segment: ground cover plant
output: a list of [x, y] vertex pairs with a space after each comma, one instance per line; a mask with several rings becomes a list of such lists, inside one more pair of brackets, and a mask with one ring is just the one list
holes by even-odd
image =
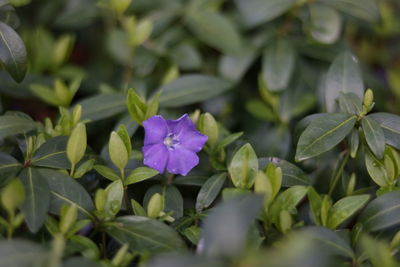
[[0, 0], [0, 266], [66, 266], [213, 266], [364, 266], [385, 267], [400, 266], [400, 119], [399, 2], [394, 0], [37, 0]]

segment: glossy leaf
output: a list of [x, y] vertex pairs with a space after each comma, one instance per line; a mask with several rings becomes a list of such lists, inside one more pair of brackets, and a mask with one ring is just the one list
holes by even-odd
[[246, 144], [239, 149], [235, 154], [230, 162], [228, 170], [233, 183], [237, 188], [248, 189], [253, 185], [255, 176], [258, 170], [258, 160], [254, 150], [250, 144]]
[[349, 52], [343, 52], [337, 56], [330, 67], [325, 80], [325, 86], [324, 90], [325, 98], [325, 102], [326, 108], [328, 112], [332, 112], [336, 110], [336, 99], [340, 96], [340, 92], [347, 93], [353, 93], [361, 99], [363, 98], [364, 86], [358, 62], [354, 55]]
[[0, 59], [4, 68], [8, 71], [15, 81], [20, 82], [24, 79], [27, 69], [27, 52], [24, 43], [18, 34], [14, 30], [13, 28], [2, 22], [0, 22]]
[[181, 251], [185, 249], [185, 245], [183, 241], [175, 231], [164, 223], [144, 217], [136, 216], [126, 216], [117, 218], [115, 221], [106, 225], [106, 232], [122, 244], [128, 243], [131, 249], [141, 252], [152, 251], [153, 253], [171, 251]]
[[301, 135], [297, 145], [296, 156], [296, 160], [300, 161], [314, 157], [331, 149], [344, 139], [352, 130], [356, 122], [356, 116], [342, 113], [335, 113], [331, 114], [326, 114], [312, 121], [310, 124]]
[[368, 145], [371, 150], [374, 154], [374, 155], [380, 159], [382, 160], [385, 149], [385, 136], [383, 130], [375, 120], [367, 116], [361, 120], [361, 125]]
[[223, 185], [226, 179], [227, 175], [226, 173], [221, 173], [223, 174], [218, 174], [214, 175], [207, 180], [201, 188], [197, 196], [196, 205], [196, 211], [200, 211], [210, 206], [220, 192]]
[[54, 168], [61, 168], [66, 169], [70, 167], [70, 163], [67, 158], [66, 151], [67, 142], [68, 138], [64, 136], [60, 136], [51, 138], [39, 147], [32, 159], [32, 165], [36, 166]]
[[359, 210], [367, 203], [370, 197], [369, 195], [357, 195], [355, 196], [349, 196], [341, 199], [333, 205], [329, 211], [328, 220], [328, 228], [334, 229], [357, 212]]
[[19, 177], [25, 189], [25, 199], [24, 203], [21, 207], [22, 212], [25, 214], [25, 220], [27, 224], [30, 231], [36, 233], [41, 227], [46, 219], [50, 204], [50, 191], [49, 186], [47, 180], [43, 178], [37, 170], [33, 168], [26, 168], [21, 173]]
[[139, 167], [135, 169], [129, 174], [129, 175], [126, 180], [126, 183], [127, 185], [140, 182], [151, 178], [158, 174], [158, 171], [155, 170], [151, 168], [145, 167]]
[[361, 215], [358, 221], [362, 223], [364, 230], [369, 231], [377, 231], [385, 229], [400, 223], [400, 191], [396, 191], [389, 193], [385, 194], [371, 201], [364, 210]]
[[232, 84], [230, 82], [211, 76], [196, 74], [182, 76], [171, 82], [167, 84], [160, 89], [162, 93], [160, 97], [160, 107], [177, 107], [195, 103], [203, 101], [219, 95], [223, 93], [232, 87]]
[[353, 93], [346, 93], [340, 92], [339, 98], [338, 99], [339, 105], [341, 112], [345, 112], [350, 114], [361, 115], [363, 111], [363, 108], [361, 100], [358, 96]]

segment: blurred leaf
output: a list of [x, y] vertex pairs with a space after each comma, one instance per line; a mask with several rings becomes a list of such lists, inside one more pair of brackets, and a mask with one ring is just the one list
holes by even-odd
[[325, 102], [326, 108], [328, 112], [332, 112], [336, 110], [336, 101], [340, 94], [340, 92], [347, 93], [353, 93], [363, 100], [364, 86], [360, 70], [357, 59], [351, 53], [346, 51], [338, 55], [333, 62], [329, 69], [325, 82], [325, 88], [324, 92], [325, 96]]
[[180, 267], [197, 266], [220, 267], [226, 266], [222, 260], [211, 258], [207, 258], [199, 256], [194, 254], [190, 254], [186, 253], [187, 254], [165, 254], [155, 258], [151, 260], [148, 266], [151, 267]]
[[214, 77], [205, 75], [195, 74], [191, 74], [182, 76], [164, 86], [160, 89], [162, 93], [160, 97], [160, 107], [178, 107], [203, 101], [214, 97], [221, 94], [231, 88], [233, 86], [230, 82]]
[[221, 51], [226, 54], [237, 55], [241, 52], [242, 48], [242, 42], [241, 37], [237, 31], [237, 29], [229, 19], [222, 14], [216, 12], [204, 10], [197, 10], [189, 13], [187, 18], [189, 27], [194, 33], [198, 38], [207, 44]]
[[384, 154], [385, 148], [385, 136], [383, 130], [377, 122], [373, 119], [367, 116], [368, 117], [364, 117], [361, 121], [361, 125], [368, 145], [371, 150], [374, 154], [374, 155], [380, 159], [382, 159]]
[[0, 186], [3, 186], [3, 182], [6, 182], [7, 178], [9, 178], [13, 177], [21, 170], [22, 166], [23, 165], [16, 160], [16, 159], [9, 155], [3, 152], [0, 152]]
[[266, 85], [269, 90], [273, 92], [285, 90], [288, 85], [292, 76], [294, 70], [295, 64], [295, 51], [292, 45], [288, 40], [282, 38], [278, 38], [272, 41], [267, 47], [264, 51], [262, 65], [262, 76]]
[[319, 4], [311, 4], [310, 7], [310, 26], [309, 30], [312, 37], [317, 41], [321, 43], [327, 44], [331, 44], [336, 42], [340, 36], [342, 28], [342, 19], [340, 14], [334, 9], [328, 6], [323, 5]]
[[385, 229], [400, 223], [400, 191], [396, 191], [394, 192], [388, 193], [378, 197], [370, 202], [364, 210], [361, 215], [358, 221], [362, 223], [364, 231], [377, 231]]
[[39, 245], [30, 241], [22, 240], [4, 240], [0, 241], [0, 267], [22, 267], [43, 266], [47, 260], [47, 252]]
[[234, 0], [243, 18], [245, 23], [250, 26], [256, 26], [263, 23], [267, 22], [278, 17], [284, 13], [293, 6], [296, 4], [296, 0]]
[[226, 179], [227, 175], [226, 173], [222, 173], [220, 174], [216, 174], [209, 178], [200, 189], [200, 190], [197, 196], [196, 205], [196, 210], [199, 212], [204, 209], [210, 206], [220, 192]]
[[358, 18], [363, 19], [369, 22], [376, 22], [379, 18], [379, 9], [375, 1], [376, 0], [322, 0], [327, 4], [341, 11], [349, 14], [353, 16]]
[[330, 114], [328, 113], [321, 116], [311, 122], [310, 124], [301, 135], [297, 146], [296, 155], [296, 161], [300, 161], [314, 157], [331, 149], [344, 139], [352, 130], [356, 122], [356, 116], [343, 113], [336, 113]]
[[304, 173], [304, 171], [295, 165], [285, 160], [278, 158], [274, 157], [270, 157], [269, 159], [268, 157], [265, 164], [260, 158], [260, 166], [266, 166], [266, 163], [270, 162], [279, 167], [282, 169], [282, 186], [284, 187], [288, 187], [296, 185], [311, 185], [311, 181], [309, 177]]
[[64, 262], [63, 267], [74, 267], [78, 266], [93, 267], [98, 267], [102, 266], [86, 258], [82, 257], [78, 257], [74, 256], [69, 258]]
[[0, 139], [10, 136], [19, 134], [27, 132], [32, 130], [36, 128], [36, 123], [32, 121], [32, 120], [25, 117], [10, 115], [2, 115], [4, 116], [0, 116]]
[[366, 204], [370, 197], [369, 195], [357, 195], [355, 196], [349, 196], [343, 198], [338, 201], [330, 208], [328, 218], [328, 228], [334, 229], [342, 223], [353, 215]]
[[338, 100], [341, 112], [345, 112], [350, 114], [361, 115], [363, 111], [362, 103], [360, 98], [356, 95], [353, 93], [346, 93], [340, 92]]
[[400, 116], [393, 114], [380, 112], [378, 113], [374, 113], [367, 116], [375, 120], [379, 123], [382, 128], [384, 132], [386, 143], [400, 150]]
[[221, 76], [226, 79], [233, 82], [238, 82], [242, 79], [246, 72], [253, 63], [256, 57], [255, 51], [249, 50], [248, 51], [244, 51], [239, 55], [235, 56], [229, 55], [224, 55], [219, 59], [218, 69]]
[[82, 106], [82, 120], [88, 119], [92, 121], [95, 121], [110, 117], [118, 114], [125, 110], [126, 110], [125, 99], [125, 95], [115, 94], [100, 94], [87, 98], [83, 100], [78, 103]]
[[246, 194], [242, 196], [229, 199], [213, 209], [205, 220], [203, 225], [202, 236], [203, 242], [199, 252], [202, 252], [210, 255], [225, 256], [234, 256], [239, 253], [245, 244], [246, 236], [249, 228], [258, 214], [262, 206], [263, 200], [262, 196]]
[[87, 191], [77, 182], [72, 178], [60, 172], [54, 170], [46, 169], [40, 169], [39, 172], [41, 176], [47, 179], [50, 189], [51, 196], [50, 205], [50, 212], [55, 214], [59, 214], [62, 206], [66, 204], [68, 205], [75, 204], [78, 208], [79, 213], [78, 218], [87, 217], [91, 218], [93, 217], [91, 213], [94, 209], [93, 201]]
[[25, 46], [21, 38], [11, 27], [4, 23], [0, 21], [0, 59], [2, 64], [16, 82], [20, 82], [24, 79], [27, 69], [27, 54]]
[[182, 69], [185, 70], [196, 70], [200, 68], [202, 64], [202, 59], [200, 54], [196, 48], [192, 45], [188, 44], [181, 44], [171, 51], [171, 56], [176, 64]]
[[49, 186], [46, 180], [40, 175], [36, 169], [32, 168], [26, 168], [21, 173], [19, 177], [25, 189], [25, 201], [21, 208], [22, 211], [25, 215], [25, 220], [27, 224], [30, 231], [36, 233], [41, 227], [46, 219], [49, 208], [50, 202], [50, 191]]
[[153, 253], [171, 251], [181, 251], [185, 249], [185, 245], [183, 241], [174, 230], [162, 222], [144, 217], [136, 216], [125, 216], [117, 218], [114, 222], [106, 223], [106, 232], [122, 244], [128, 243], [131, 249], [141, 252], [150, 251]]
[[164, 213], [172, 212], [172, 218], [178, 219], [183, 216], [183, 200], [182, 196], [180, 192], [176, 187], [172, 185], [164, 186], [158, 185], [154, 185], [147, 190], [143, 202], [143, 207], [147, 207], [152, 196], [157, 193], [161, 194], [164, 198]]

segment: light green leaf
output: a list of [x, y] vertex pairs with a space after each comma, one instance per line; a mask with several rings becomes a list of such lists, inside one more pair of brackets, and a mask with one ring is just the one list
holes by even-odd
[[115, 181], [120, 179], [119, 175], [112, 169], [108, 167], [101, 165], [95, 165], [94, 168], [96, 171], [104, 177], [112, 181]]
[[124, 143], [120, 136], [115, 132], [113, 131], [111, 134], [108, 147], [111, 161], [113, 162], [115, 166], [119, 168], [121, 170], [123, 170], [126, 165], [128, 161], [128, 153]]
[[153, 177], [158, 174], [158, 171], [155, 170], [151, 168], [145, 167], [139, 167], [135, 169], [129, 174], [129, 175], [126, 180], [126, 183], [127, 185], [140, 182], [148, 179]]
[[341, 199], [333, 205], [329, 211], [328, 220], [328, 227], [335, 230], [338, 226], [353, 215], [365, 205], [368, 201], [370, 197], [369, 195], [357, 195], [355, 196], [351, 196], [345, 197]]
[[296, 154], [296, 161], [302, 161], [314, 157], [331, 149], [346, 137], [352, 130], [356, 122], [356, 116], [342, 113], [333, 113], [331, 114], [325, 114], [312, 121], [301, 135], [298, 142]]
[[71, 163], [71, 165], [75, 165], [81, 160], [85, 153], [87, 145], [87, 141], [86, 128], [84, 124], [82, 123], [78, 123], [77, 125], [72, 131], [67, 143], [67, 154], [68, 158]]
[[107, 186], [105, 190], [107, 193], [107, 199], [105, 203], [104, 209], [108, 216], [114, 216], [120, 211], [122, 203], [124, 192], [123, 185], [121, 180], [117, 180]]
[[230, 176], [235, 187], [244, 189], [248, 189], [252, 187], [254, 180], [256, 174], [258, 170], [258, 160], [256, 154], [254, 150], [250, 144], [245, 144], [236, 152], [231, 161], [228, 168]]

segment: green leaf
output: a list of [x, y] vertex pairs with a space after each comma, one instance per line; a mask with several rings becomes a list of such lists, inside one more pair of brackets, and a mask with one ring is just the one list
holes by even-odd
[[265, 167], [267, 163], [270, 162], [281, 168], [283, 177], [282, 178], [282, 186], [284, 187], [288, 187], [296, 185], [311, 185], [311, 181], [309, 177], [304, 173], [304, 171], [295, 165], [285, 160], [279, 158], [273, 157], [269, 157], [271, 158], [264, 159], [260, 159], [260, 165]]
[[72, 165], [75, 165], [81, 160], [85, 153], [87, 145], [87, 141], [86, 128], [84, 124], [82, 123], [78, 123], [74, 129], [72, 131], [67, 143], [67, 156]]
[[21, 210], [25, 215], [25, 220], [27, 224], [30, 231], [36, 233], [41, 227], [46, 219], [49, 208], [50, 202], [50, 191], [49, 186], [46, 180], [40, 175], [36, 169], [32, 168], [26, 168], [21, 173], [19, 177], [25, 189], [25, 203], [21, 206]]
[[20, 82], [24, 79], [27, 69], [27, 54], [25, 46], [22, 40], [13, 28], [2, 22], [0, 22], [0, 59], [2, 64], [5, 68], [10, 74], [15, 81]]
[[359, 97], [359, 99], [363, 99], [364, 90], [364, 86], [362, 78], [361, 73], [357, 60], [354, 55], [349, 52], [343, 52], [336, 57], [330, 67], [325, 80], [324, 92], [325, 96], [325, 104], [328, 112], [334, 112], [336, 109], [336, 101], [340, 94], [340, 92], [347, 93], [353, 93]]
[[245, 189], [249, 189], [253, 186], [255, 176], [258, 170], [258, 160], [256, 154], [254, 150], [250, 144], [245, 144], [236, 152], [231, 161], [228, 168], [230, 176], [235, 187]]
[[385, 136], [383, 131], [379, 124], [373, 119], [368, 116], [364, 117], [361, 121], [361, 125], [368, 145], [371, 150], [374, 154], [374, 155], [380, 159], [382, 159], [384, 154], [385, 148]]
[[150, 198], [155, 194], [158, 193], [164, 196], [164, 213], [172, 212], [171, 216], [178, 219], [183, 216], [183, 199], [181, 194], [177, 187], [171, 185], [165, 186], [158, 185], [154, 185], [147, 190], [143, 202], [143, 206], [146, 207], [149, 205]]
[[314, 188], [315, 187], [310, 187], [307, 193], [307, 197], [309, 201], [311, 213], [312, 218], [315, 224], [320, 225], [322, 224], [321, 219], [321, 215], [322, 199], [320, 195], [318, 193]]
[[245, 23], [249, 26], [256, 26], [274, 19], [278, 17], [295, 5], [296, 0], [235, 0], [235, 3], [238, 7], [239, 11], [243, 18]]
[[9, 178], [13, 178], [21, 169], [22, 168], [22, 164], [17, 161], [16, 159], [9, 155], [3, 152], [0, 152], [0, 186], [3, 186], [3, 182], [4, 184]]
[[126, 101], [128, 110], [131, 117], [134, 121], [141, 125], [143, 120], [145, 120], [146, 109], [147, 109], [146, 105], [141, 97], [136, 93], [134, 89], [129, 89]]
[[32, 130], [36, 128], [36, 123], [26, 117], [17, 116], [13, 115], [2, 115], [4, 116], [0, 116], [0, 139], [2, 139], [6, 137], [15, 135], [27, 132]]
[[114, 216], [120, 211], [122, 203], [124, 192], [124, 190], [123, 185], [121, 180], [117, 180], [107, 186], [105, 190], [107, 193], [107, 199], [105, 203], [104, 209], [108, 216]]
[[158, 174], [158, 171], [155, 170], [151, 168], [145, 167], [139, 167], [135, 169], [129, 174], [129, 175], [126, 180], [126, 183], [127, 185], [140, 182], [148, 179], [153, 177]]
[[400, 116], [394, 114], [386, 113], [382, 113], [374, 113], [367, 116], [375, 120], [379, 123], [382, 128], [384, 132], [386, 143], [400, 150]]
[[243, 135], [243, 132], [237, 132], [239, 133], [234, 133], [229, 135], [222, 140], [218, 145], [216, 150], [218, 151], [219, 150], [224, 148], [234, 142], [238, 139]]
[[[64, 262], [63, 267], [74, 267], [78, 266], [93, 267], [100, 267], [102, 266], [86, 258], [82, 257], [78, 257], [74, 256], [69, 258]], [[74, 239], [77, 239], [77, 236], [74, 236]], [[83, 238], [81, 235], [81, 239]], [[81, 249], [80, 251], [82, 251]]]
[[328, 220], [328, 227], [332, 229], [336, 228], [342, 223], [353, 215], [365, 205], [368, 201], [370, 197], [369, 195], [357, 195], [353, 196], [345, 197], [341, 199], [333, 205], [329, 211]]
[[279, 222], [279, 217], [281, 210], [285, 210], [292, 214], [296, 214], [296, 207], [297, 205], [305, 196], [307, 194], [308, 188], [304, 186], [292, 186], [277, 196], [276, 200], [272, 203], [270, 210], [270, 214], [272, 222], [276, 224]]
[[342, 27], [342, 19], [340, 14], [334, 9], [331, 7], [316, 3], [309, 6], [310, 14], [310, 24], [308, 29], [312, 38], [317, 41], [324, 44], [332, 44], [336, 42], [340, 36], [341, 31]]
[[339, 97], [339, 105], [341, 112], [349, 113], [350, 114], [361, 115], [363, 111], [363, 108], [361, 100], [358, 96], [353, 93], [346, 93], [340, 92]]
[[368, 173], [375, 183], [382, 187], [386, 186], [389, 182], [389, 178], [385, 167], [383, 163], [383, 162], [378, 159], [368, 150], [367, 150], [365, 154], [365, 162]]
[[200, 102], [212, 98], [221, 94], [231, 88], [233, 84], [227, 81], [211, 76], [196, 74], [182, 76], [171, 82], [167, 84], [160, 89], [162, 93], [160, 97], [160, 107], [178, 107], [195, 103]]
[[35, 153], [32, 159], [32, 165], [36, 166], [54, 168], [59, 168], [66, 169], [70, 167], [70, 163], [67, 157], [66, 152], [67, 140], [69, 139], [65, 136], [56, 136], [58, 137], [51, 138], [44, 143], [39, 148]]
[[144, 252], [149, 251], [153, 253], [171, 251], [181, 251], [185, 249], [185, 245], [183, 241], [174, 230], [162, 222], [144, 217], [136, 216], [126, 216], [117, 218], [114, 222], [106, 224], [106, 232], [120, 243], [123, 244], [128, 243], [131, 249], [140, 252]]
[[379, 12], [379, 8], [374, 0], [322, 0], [327, 4], [341, 11], [349, 14], [353, 16], [370, 22], [377, 22], [380, 16]]
[[50, 189], [51, 196], [50, 207], [50, 212], [56, 214], [60, 214], [61, 207], [65, 204], [70, 205], [75, 204], [78, 208], [79, 213], [78, 216], [79, 218], [86, 217], [93, 218], [93, 216], [90, 212], [94, 210], [94, 206], [91, 198], [87, 191], [77, 182], [72, 178], [60, 172], [54, 170], [46, 169], [38, 169], [41, 176], [47, 179]]
[[196, 210], [199, 212], [204, 209], [210, 206], [220, 192], [226, 179], [227, 175], [226, 173], [220, 173], [222, 174], [218, 174], [214, 175], [207, 180], [201, 188], [197, 196], [196, 203]]
[[223, 14], [216, 12], [204, 10], [200, 11], [197, 10], [189, 13], [187, 17], [188, 21], [188, 26], [192, 31], [200, 40], [213, 47], [221, 51], [226, 54], [237, 55], [241, 52], [242, 48], [242, 42], [241, 37], [237, 31], [237, 27], [226, 17]]
[[235, 82], [239, 82], [252, 64], [257, 56], [256, 52], [252, 50], [244, 51], [239, 55], [235, 56], [227, 55], [223, 55], [220, 60], [218, 65], [218, 69], [220, 76], [230, 81]]
[[361, 215], [359, 219], [363, 226], [363, 230], [368, 231], [377, 231], [385, 229], [400, 223], [400, 191], [395, 191], [390, 193], [385, 194], [371, 201], [364, 210]]
[[47, 251], [37, 244], [30, 241], [15, 239], [17, 240], [4, 240], [0, 241], [0, 267], [22, 267], [43, 266], [48, 259]]
[[271, 42], [264, 51], [262, 65], [262, 77], [268, 89], [273, 92], [280, 91], [286, 89], [289, 83], [293, 73], [295, 65], [295, 51], [293, 47], [289, 41], [285, 39], [281, 38], [276, 39]]
[[325, 114], [312, 121], [310, 124], [301, 135], [298, 142], [296, 153], [296, 161], [302, 161], [314, 157], [331, 149], [343, 140], [352, 130], [356, 122], [356, 116], [342, 113], [334, 113], [330, 114]]
[[122, 124], [118, 126], [117, 133], [120, 137], [124, 144], [128, 153], [128, 158], [130, 158], [131, 153], [132, 149], [131, 140], [129, 134], [125, 125], [123, 124]]
[[128, 153], [124, 143], [120, 136], [115, 132], [113, 131], [110, 136], [109, 145], [108, 147], [109, 151], [110, 158], [114, 165], [120, 169], [121, 170], [123, 170], [126, 165], [128, 161]]
[[120, 94], [100, 94], [87, 98], [83, 100], [78, 103], [82, 106], [82, 120], [86, 120], [95, 121], [107, 118], [118, 114], [126, 110], [125, 100], [126, 102], [125, 96]]
[[95, 165], [94, 168], [96, 171], [104, 177], [112, 181], [115, 181], [120, 179], [119, 175], [112, 169], [108, 167], [101, 165]]
[[263, 197], [259, 195], [249, 194], [247, 194], [237, 197], [232, 198], [224, 202], [212, 210], [205, 220], [203, 225], [202, 236], [204, 246], [202, 246], [204, 253], [214, 256], [234, 256], [241, 252], [245, 244], [246, 237], [248, 230], [260, 211], [263, 201]]

